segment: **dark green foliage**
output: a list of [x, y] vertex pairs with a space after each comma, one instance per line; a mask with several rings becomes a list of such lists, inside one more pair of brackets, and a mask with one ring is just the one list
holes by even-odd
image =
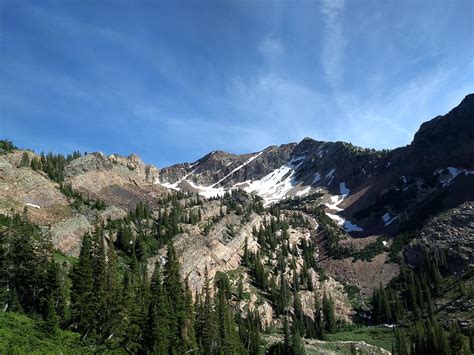
[[42, 166], [41, 165], [41, 160], [35, 156], [31, 159], [31, 163], [30, 166], [32, 170], [36, 171], [41, 170]]
[[178, 353], [186, 348], [186, 343], [182, 343], [187, 340], [182, 338], [182, 334], [186, 332], [186, 328], [187, 324], [185, 322], [186, 318], [185, 309], [185, 298], [184, 287], [180, 279], [179, 268], [179, 264], [173, 244], [170, 242], [167, 247], [166, 263], [164, 267], [164, 279], [163, 283], [170, 308], [169, 326], [170, 330], [170, 348], [172, 352]]
[[402, 315], [411, 315], [411, 320], [420, 320], [425, 312], [430, 316], [433, 312], [433, 297], [440, 294], [442, 289], [443, 278], [440, 271], [440, 267], [444, 267], [439, 263], [444, 263], [444, 257], [439, 253], [429, 250], [424, 250], [422, 256], [422, 261], [415, 270], [403, 265], [399, 276], [391, 282], [387, 288], [383, 288], [380, 284], [380, 289], [375, 289], [372, 297], [373, 312], [372, 317], [375, 324], [381, 323], [396, 322], [401, 320]]
[[245, 319], [238, 314], [238, 321], [239, 335], [240, 339], [243, 344], [245, 350], [248, 354], [255, 355], [260, 355], [260, 346], [261, 323], [259, 315], [257, 311], [253, 311], [248, 313]]
[[53, 311], [48, 305], [52, 304], [57, 305], [57, 311], [61, 310], [64, 305], [63, 292], [58, 269], [54, 263], [52, 256], [52, 246], [49, 238], [41, 233], [38, 227], [19, 215], [11, 217], [0, 215], [0, 303], [5, 311], [21, 311], [40, 314], [46, 319]]
[[283, 355], [296, 355], [305, 354], [304, 344], [302, 340], [297, 327], [293, 324], [290, 325], [287, 317], [284, 317], [283, 322], [283, 332], [284, 338], [283, 343], [277, 343], [270, 347], [266, 354]]
[[169, 342], [170, 330], [168, 321], [170, 309], [163, 285], [161, 271], [161, 266], [159, 262], [156, 262], [155, 268], [150, 288], [150, 302], [148, 310], [145, 334], [145, 347], [149, 353], [163, 354], [167, 352], [169, 347]]
[[328, 255], [336, 259], [346, 258], [352, 256], [355, 252], [352, 247], [343, 247], [339, 245], [339, 240], [345, 238], [345, 232], [341, 230], [333, 220], [326, 215], [324, 206], [318, 206], [312, 211], [313, 215], [317, 218], [319, 225], [319, 234], [321, 239], [324, 240], [324, 246], [327, 251]]
[[217, 316], [214, 308], [208, 275], [207, 266], [205, 269], [203, 295], [200, 295], [197, 307], [197, 333], [198, 341], [205, 354], [214, 354], [218, 352], [219, 337]]
[[325, 331], [328, 333], [334, 333], [336, 330], [336, 323], [334, 311], [334, 303], [330, 294], [329, 297], [324, 291], [323, 298], [323, 303], [322, 308], [324, 324]]
[[236, 324], [232, 313], [229, 306], [225, 288], [221, 287], [217, 289], [215, 308], [217, 315], [219, 334], [219, 353], [236, 354], [242, 353], [243, 347], [238, 336]]
[[8, 140], [0, 140], [0, 154], [3, 154], [8, 153], [18, 148], [10, 141]]
[[106, 206], [105, 202], [101, 200], [87, 198], [83, 195], [77, 191], [73, 190], [72, 185], [70, 184], [60, 183], [60, 188], [61, 192], [65, 195], [71, 200], [73, 205], [76, 209], [80, 209], [83, 206], [88, 206], [91, 208], [99, 210], [105, 210]]
[[[444, 293], [445, 280], [440, 272], [446, 263], [442, 253], [435, 250], [426, 249], [422, 251], [420, 264], [413, 268], [409, 268], [403, 265], [399, 276], [395, 279], [385, 288], [381, 287], [374, 290], [372, 301], [372, 319], [374, 323], [396, 323], [401, 324], [409, 326], [402, 329], [395, 328], [395, 343], [394, 350], [396, 354], [469, 354], [469, 347], [457, 324], [450, 324], [446, 329], [436, 316], [433, 303], [433, 298]], [[458, 280], [453, 283], [458, 283], [462, 280]]]
[[29, 155], [26, 151], [24, 153], [23, 151], [22, 158], [20, 163], [20, 167], [28, 167], [30, 166], [30, 162]]
[[391, 262], [399, 262], [400, 260], [399, 255], [402, 250], [404, 247], [406, 245], [412, 240], [419, 236], [419, 232], [415, 230], [416, 231], [409, 231], [398, 234], [397, 236], [393, 238], [389, 253], [389, 257]]

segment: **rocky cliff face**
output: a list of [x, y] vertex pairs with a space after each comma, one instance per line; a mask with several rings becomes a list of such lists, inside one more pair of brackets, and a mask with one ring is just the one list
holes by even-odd
[[[469, 180], [474, 179], [471, 173], [474, 169], [474, 94], [469, 94], [459, 105], [446, 115], [437, 117], [421, 126], [410, 145], [390, 151], [377, 151], [358, 147], [342, 142], [323, 142], [305, 138], [301, 142], [269, 147], [262, 151], [250, 154], [236, 155], [220, 151], [212, 152], [196, 162], [175, 165], [161, 170], [156, 179], [157, 184], [176, 190], [197, 192], [206, 197], [221, 196], [227, 191], [238, 188], [262, 197], [267, 206], [286, 198], [307, 196], [317, 192], [323, 195], [320, 201], [328, 206], [328, 214], [349, 232], [365, 235], [376, 233], [393, 234], [399, 230], [400, 223], [415, 216], [420, 204], [436, 197], [445, 186], [458, 184], [464, 175]], [[449, 203], [452, 207], [470, 198], [472, 192], [463, 195], [450, 192]]]
[[[29, 168], [25, 167], [20, 167], [20, 162], [24, 151], [19, 150], [7, 155], [0, 155], [0, 213], [8, 214], [13, 210], [20, 212], [26, 207], [33, 222], [46, 225], [55, 223], [65, 218], [72, 216], [73, 212], [69, 205], [67, 198], [60, 192], [56, 183], [48, 178], [47, 175], [41, 172], [36, 172]], [[34, 153], [27, 153], [32, 156]]]
[[71, 183], [73, 188], [91, 197], [103, 200], [110, 205], [118, 206], [125, 209], [133, 208], [139, 202], [145, 202], [152, 206], [155, 204], [157, 198], [166, 193], [166, 190], [159, 186], [152, 183], [156, 178], [158, 171], [155, 167], [147, 165], [136, 155], [133, 154], [126, 158], [116, 155], [107, 156], [101, 153], [93, 153], [74, 160], [65, 167], [65, 179], [67, 183]]
[[430, 247], [434, 250], [442, 252], [445, 256], [448, 268], [452, 272], [461, 272], [474, 265], [474, 202], [470, 201], [456, 207], [448, 210], [437, 216], [433, 216], [425, 225], [420, 232], [420, 239], [415, 240], [405, 252], [407, 259], [412, 265], [416, 265], [419, 260], [419, 245], [425, 245]]
[[169, 192], [153, 183], [159, 171], [155, 167], [146, 165], [139, 157], [133, 154], [128, 157], [123, 157], [116, 155], [106, 156], [101, 153], [89, 154], [73, 160], [66, 165], [63, 173], [65, 177], [65, 183], [70, 183], [75, 191], [82, 193], [85, 197], [104, 201], [109, 206], [106, 210], [102, 211], [74, 207], [73, 201], [61, 192], [59, 184], [53, 181], [41, 170], [35, 171], [28, 167], [20, 167], [21, 159], [24, 153], [29, 155], [30, 160], [34, 157], [34, 153], [21, 150], [17, 150], [10, 153], [0, 155], [0, 213], [9, 214], [13, 211], [21, 212], [26, 208], [29, 219], [35, 223], [50, 229], [53, 243], [58, 249], [69, 255], [78, 255], [81, 238], [88, 231], [92, 230], [98, 220], [122, 218], [128, 209], [135, 207], [138, 202], [145, 202], [152, 206], [156, 203], [157, 198]]

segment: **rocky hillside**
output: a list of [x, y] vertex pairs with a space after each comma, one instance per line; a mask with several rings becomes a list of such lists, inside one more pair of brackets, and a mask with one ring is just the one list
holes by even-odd
[[[134, 275], [136, 282], [152, 275], [156, 265], [166, 266], [171, 257], [177, 258], [176, 276], [184, 280], [191, 294], [225, 292], [228, 304], [241, 318], [254, 319], [260, 329], [270, 332], [268, 347], [278, 346], [274, 329], [284, 330], [289, 318], [307, 339], [304, 346], [315, 353], [326, 346], [350, 347], [368, 345], [338, 342], [329, 344], [311, 339], [326, 339], [322, 327], [332, 334], [357, 324], [407, 323], [419, 319], [424, 312], [455, 312], [454, 320], [469, 330], [474, 323], [470, 311], [474, 289], [471, 269], [473, 264], [474, 168], [474, 95], [468, 95], [460, 105], [447, 114], [423, 124], [410, 145], [390, 151], [376, 151], [341, 142], [320, 142], [306, 137], [302, 142], [269, 147], [260, 152], [238, 155], [216, 151], [191, 164], [180, 164], [159, 170], [132, 154], [128, 157], [98, 153], [82, 155], [76, 152], [69, 156], [40, 154], [16, 148], [0, 140], [0, 233], [12, 237], [6, 230], [15, 224], [19, 241], [25, 226], [32, 222], [36, 236], [49, 239], [67, 269], [70, 256], [78, 257], [82, 240], [90, 233], [105, 247], [101, 252], [116, 250], [119, 270]], [[407, 298], [413, 290], [423, 295], [414, 301]], [[144, 294], [148, 294], [148, 283], [139, 281]], [[136, 308], [136, 318], [148, 311]], [[218, 286], [209, 292], [209, 280]], [[367, 346], [369, 353], [380, 350]]]
[[[322, 194], [321, 202], [326, 204], [328, 215], [348, 231], [364, 236], [379, 233], [393, 234], [400, 230], [405, 222], [416, 217], [423, 205], [435, 200], [447, 207], [453, 207], [474, 197], [473, 189], [466, 186], [474, 186], [474, 94], [470, 94], [452, 111], [422, 124], [410, 145], [390, 151], [377, 151], [361, 148], [342, 142], [320, 142], [307, 137], [302, 142], [269, 147], [260, 152], [241, 155], [235, 155], [219, 151], [213, 152], [193, 163], [178, 164], [161, 170], [156, 180], [157, 184], [175, 190], [197, 192], [206, 197], [221, 196], [227, 191], [238, 188], [262, 197], [266, 206], [289, 197], [304, 197], [317, 192]], [[460, 184], [462, 192], [450, 191], [449, 196], [440, 197], [446, 187]]]
[[[166, 189], [152, 183], [157, 173], [157, 168], [145, 165], [135, 154], [125, 158], [116, 155], [106, 156], [101, 153], [94, 153], [76, 158], [64, 164], [60, 183], [47, 174], [47, 159], [32, 152], [17, 149], [0, 155], [0, 213], [9, 214], [26, 210], [31, 221], [50, 230], [55, 246], [67, 254], [78, 255], [81, 238], [84, 233], [93, 229], [97, 221], [124, 217], [129, 209], [134, 208], [140, 201], [153, 205], [159, 197], [168, 193]], [[105, 204], [99, 208], [88, 206], [88, 201], [101, 201]], [[68, 196], [63, 187], [69, 184], [75, 192], [75, 196]], [[34, 160], [45, 166], [41, 169], [33, 169], [29, 164]], [[23, 164], [26, 156], [28, 164]]]

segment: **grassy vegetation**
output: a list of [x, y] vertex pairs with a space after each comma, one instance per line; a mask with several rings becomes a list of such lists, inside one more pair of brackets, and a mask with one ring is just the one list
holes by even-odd
[[0, 353], [5, 354], [20, 354], [24, 353], [43, 354], [54, 354], [58, 353], [71, 354], [83, 354], [91, 353], [93, 352], [89, 349], [80, 345], [79, 334], [67, 331], [60, 331], [53, 337], [47, 336], [42, 330], [42, 321], [35, 320], [25, 315], [9, 312], [4, 313], [0, 313]]
[[363, 327], [350, 330], [344, 331], [333, 334], [327, 334], [327, 341], [363, 341], [369, 344], [383, 348], [391, 352], [392, 344], [394, 340], [393, 330], [388, 328], [380, 327]]
[[61, 252], [57, 250], [53, 252], [53, 256], [56, 263], [60, 265], [61, 265], [64, 263], [65, 263], [72, 266], [73, 265], [77, 262], [78, 259], [70, 256], [68, 256]]
[[0, 312], [0, 354], [84, 354], [92, 354], [96, 353], [107, 354], [120, 354], [125, 353], [118, 349], [108, 349], [103, 346], [89, 346], [80, 341], [80, 334], [70, 331], [58, 330], [55, 336], [51, 336], [43, 332], [43, 321], [34, 319], [22, 314], [11, 312]]

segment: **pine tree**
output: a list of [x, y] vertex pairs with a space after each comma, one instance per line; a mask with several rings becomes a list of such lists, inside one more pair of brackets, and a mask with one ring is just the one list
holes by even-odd
[[380, 284], [380, 288], [381, 308], [383, 320], [385, 322], [390, 322], [392, 318], [391, 311], [390, 303], [388, 299], [387, 294], [385, 290], [382, 285], [383, 284]]
[[248, 237], [246, 234], [244, 247], [243, 260], [243, 265], [248, 267], [249, 265], [249, 260], [248, 243]]
[[298, 293], [295, 292], [293, 296], [293, 300], [294, 318], [293, 325], [297, 330], [299, 335], [305, 335], [304, 315], [302, 306], [300, 298]]
[[395, 342], [394, 349], [395, 349], [394, 353], [400, 355], [407, 355], [410, 353], [409, 348], [410, 348], [408, 339], [406, 335], [404, 330], [402, 329], [395, 328], [394, 335], [395, 333]]
[[105, 304], [107, 305], [105, 317], [106, 321], [102, 325], [104, 337], [110, 341], [116, 342], [120, 342], [126, 330], [126, 306], [122, 297], [123, 296], [122, 281], [119, 273], [116, 253], [113, 245], [112, 244], [108, 246], [107, 255], [106, 280], [104, 289], [105, 291]]
[[47, 303], [47, 314], [45, 318], [45, 332], [52, 336], [56, 335], [57, 332], [59, 328], [59, 321], [55, 308], [55, 306], [52, 295], [48, 300]]
[[74, 266], [71, 273], [72, 286], [71, 289], [71, 320], [73, 328], [78, 330], [81, 334], [86, 335], [90, 327], [90, 325], [94, 323], [95, 315], [90, 300], [94, 297], [93, 292], [93, 286], [94, 282], [93, 277], [93, 270], [91, 254], [91, 238], [89, 234], [85, 234], [83, 238], [78, 262]]
[[186, 317], [185, 310], [185, 298], [183, 285], [181, 281], [179, 270], [180, 266], [171, 240], [168, 244], [167, 249], [166, 262], [164, 270], [164, 287], [166, 291], [167, 297], [170, 307], [169, 328], [170, 326], [170, 347], [172, 352], [179, 353], [184, 345], [184, 341], [181, 330], [185, 327], [185, 321]]
[[324, 340], [326, 336], [325, 333], [325, 327], [324, 325], [323, 314], [320, 302], [318, 295], [315, 292], [314, 297], [315, 321], [315, 329], [316, 337], [321, 340]]
[[280, 280], [279, 297], [277, 305], [280, 313], [282, 313], [287, 306], [288, 306], [289, 292], [289, 291], [286, 279], [283, 272], [281, 272], [280, 275]]
[[336, 323], [334, 311], [334, 305], [331, 296], [327, 296], [326, 292], [324, 292], [323, 297], [323, 312], [325, 328], [326, 332], [330, 333], [334, 333], [336, 330]]
[[183, 330], [184, 346], [186, 350], [190, 352], [194, 352], [199, 350], [197, 341], [196, 328], [196, 319], [194, 306], [192, 297], [192, 293], [189, 286], [187, 278], [185, 281], [185, 309], [186, 315], [185, 326]]
[[22, 158], [20, 163], [20, 167], [29, 167], [30, 165], [30, 161], [29, 156], [27, 152], [23, 152]]
[[41, 169], [41, 164], [39, 159], [35, 156], [34, 156], [31, 161], [31, 166], [32, 170], [37, 171]]
[[292, 343], [291, 334], [288, 322], [288, 317], [285, 316], [284, 318], [283, 329], [284, 338], [283, 347], [283, 354], [292, 354]]
[[291, 339], [291, 344], [292, 354], [297, 355], [303, 355], [305, 354], [305, 350], [303, 342], [300, 335], [298, 327], [294, 324], [292, 325], [291, 334], [292, 332]]
[[255, 355], [260, 355], [260, 333], [261, 331], [260, 318], [256, 310], [248, 312], [245, 320], [240, 313], [240, 308], [238, 311], [238, 321], [239, 335], [242, 342], [245, 346], [245, 350], [248, 354]]
[[204, 280], [203, 295], [204, 297], [203, 304], [199, 307], [197, 325], [198, 333], [198, 339], [204, 353], [207, 354], [217, 354], [218, 336], [218, 328], [217, 321], [212, 299], [207, 267], [205, 269]]
[[237, 291], [237, 300], [240, 302], [243, 298], [244, 287], [243, 284], [243, 276], [242, 274], [240, 275], [239, 276]]
[[227, 354], [237, 354], [242, 351], [242, 347], [239, 341], [236, 330], [236, 325], [230, 310], [227, 299], [225, 289], [222, 287], [218, 288], [216, 298], [216, 306], [219, 334], [219, 352]]
[[160, 262], [156, 262], [150, 289], [151, 295], [151, 299], [148, 311], [145, 335], [145, 345], [149, 353], [164, 354], [168, 352], [169, 345], [170, 331], [168, 319], [169, 319], [169, 307], [164, 289], [162, 284], [161, 267]]
[[466, 348], [464, 341], [463, 336], [457, 322], [453, 322], [450, 326], [449, 342], [450, 348], [452, 354], [467, 354], [469, 353]]

